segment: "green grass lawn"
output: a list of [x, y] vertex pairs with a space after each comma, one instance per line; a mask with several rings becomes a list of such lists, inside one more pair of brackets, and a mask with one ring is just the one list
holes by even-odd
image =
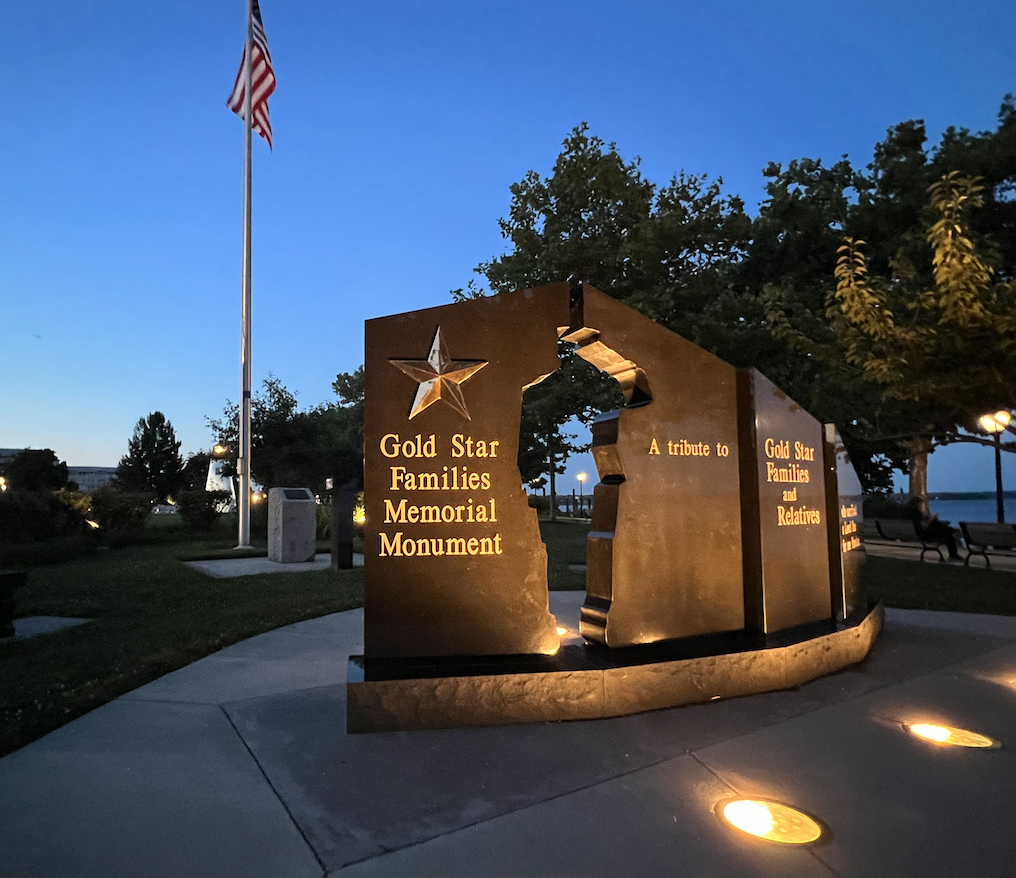
[[[180, 558], [231, 557], [232, 535], [195, 539], [161, 522], [145, 533], [146, 544], [101, 548], [84, 557], [32, 568], [27, 587], [18, 591], [17, 616], [42, 615], [89, 618], [92, 622], [49, 635], [0, 645], [0, 754], [10, 752], [89, 710], [158, 677], [239, 640], [291, 623], [363, 605], [363, 568], [340, 572], [286, 573], [216, 580], [185, 567]], [[871, 557], [862, 570], [867, 597], [893, 607], [1016, 615], [1016, 574]], [[540, 523], [548, 549], [549, 586], [556, 590], [584, 589], [585, 572], [568, 570], [569, 565], [584, 564], [588, 523], [566, 520]]]
[[568, 571], [569, 565], [586, 564], [586, 546], [589, 523], [566, 519], [560, 519], [555, 522], [540, 520], [541, 535], [547, 546], [548, 556], [548, 581], [550, 590], [585, 590], [585, 572]]
[[217, 580], [185, 567], [178, 557], [198, 555], [226, 547], [221, 541], [170, 542], [100, 550], [82, 560], [31, 569], [27, 586], [17, 592], [17, 616], [42, 615], [88, 618], [94, 621], [48, 635], [0, 645], [0, 753], [7, 753], [111, 699], [239, 640], [291, 623], [363, 605], [363, 568], [339, 572], [284, 573]]
[[1016, 616], [1016, 573], [952, 565], [868, 556], [862, 570], [862, 580], [867, 598], [871, 601], [882, 599], [887, 607]]

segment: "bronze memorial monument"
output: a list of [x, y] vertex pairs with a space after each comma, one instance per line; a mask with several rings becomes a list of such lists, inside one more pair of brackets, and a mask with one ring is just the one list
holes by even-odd
[[[366, 325], [364, 656], [351, 656], [347, 686], [347, 730], [354, 732], [606, 717], [794, 686], [864, 659], [881, 628], [882, 607], [868, 608], [858, 586], [860, 486], [833, 426], [820, 424], [756, 370], [738, 370], [590, 286], [563, 283], [371, 320]], [[595, 420], [591, 434], [598, 475], [587, 552], [587, 588], [579, 626], [584, 643], [562, 646], [548, 603], [546, 551], [516, 463], [523, 392], [557, 370], [560, 340], [573, 344], [578, 355], [619, 382], [626, 405]]]

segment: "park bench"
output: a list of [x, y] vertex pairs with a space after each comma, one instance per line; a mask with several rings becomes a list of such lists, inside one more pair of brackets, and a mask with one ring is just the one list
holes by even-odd
[[985, 558], [986, 566], [990, 569], [990, 561], [989, 554], [1013, 557], [1012, 551], [1016, 546], [1016, 525], [1009, 523], [994, 523], [960, 522], [960, 526], [968, 551], [965, 564], [969, 565], [970, 557], [979, 556]]
[[921, 545], [921, 553], [920, 560], [924, 561], [926, 552], [937, 552], [940, 562], [945, 560], [938, 542], [934, 540], [922, 538], [918, 532], [914, 522], [906, 519], [876, 519], [875, 523], [878, 531], [884, 540], [892, 542], [899, 542], [917, 544]]

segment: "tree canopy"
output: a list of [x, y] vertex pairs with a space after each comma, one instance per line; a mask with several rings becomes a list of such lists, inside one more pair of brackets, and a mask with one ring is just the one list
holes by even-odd
[[21, 449], [6, 464], [4, 473], [11, 490], [36, 492], [43, 491], [56, 491], [66, 486], [68, 481], [68, 468], [66, 462], [60, 461], [53, 449]]
[[[979, 210], [964, 213], [964, 236], [994, 281], [967, 296], [967, 305], [985, 295], [998, 297], [1016, 272], [1016, 107], [1008, 94], [1000, 107], [997, 129], [978, 133], [949, 127], [936, 146], [930, 146], [923, 120], [909, 120], [890, 128], [866, 167], [856, 168], [846, 155], [827, 167], [820, 159], [805, 158], [765, 168], [767, 197], [752, 220], [739, 197], [724, 193], [721, 180], [680, 172], [664, 187], [644, 178], [638, 159], [628, 160], [581, 124], [569, 134], [549, 176], [530, 171], [512, 187], [508, 216], [498, 221], [509, 252], [479, 264], [474, 271], [484, 280], [451, 292], [455, 299], [508, 291], [571, 278], [585, 280], [738, 367], [755, 366], [821, 420], [838, 424], [866, 490], [890, 490], [892, 468], [906, 469], [923, 452], [912, 441], [934, 422], [939, 442], [957, 438], [956, 428], [970, 421], [944, 411], [949, 404], [912, 370], [900, 379], [912, 392], [892, 392], [873, 378], [874, 350], [866, 366], [838, 343], [836, 316], [826, 308], [837, 287], [836, 256], [845, 236], [869, 241], [864, 266], [897, 290], [932, 292], [943, 274], [925, 237], [939, 207], [928, 204], [928, 188], [952, 171], [955, 179], [980, 178]], [[525, 474], [549, 457], [547, 433], [541, 438], [537, 426], [553, 421], [559, 426], [597, 402], [591, 379], [583, 377], [577, 394], [570, 379], [548, 380], [526, 392], [521, 445]], [[973, 344], [973, 331], [949, 320], [935, 325], [939, 343], [957, 352]], [[1002, 336], [981, 336], [982, 379], [993, 355], [1007, 356]], [[1005, 389], [998, 406], [1012, 406], [1013, 394]], [[971, 365], [942, 357], [937, 364]], [[910, 298], [916, 310], [927, 300]]]
[[129, 441], [127, 454], [121, 458], [116, 473], [116, 484], [121, 490], [149, 493], [159, 502], [163, 502], [180, 487], [183, 464], [180, 454], [180, 442], [176, 440], [174, 428], [162, 412], [156, 411], [139, 420]]
[[[269, 375], [252, 398], [251, 435], [252, 478], [265, 489], [278, 486], [307, 487], [315, 491], [323, 489], [326, 478], [333, 478], [337, 484], [354, 479], [362, 480], [363, 458], [363, 366], [353, 372], [339, 374], [332, 386], [339, 399], [337, 403], [326, 403], [304, 410], [299, 409], [297, 397], [275, 376]], [[206, 418], [215, 440], [234, 450], [238, 447], [239, 411], [236, 403], [227, 402], [221, 418]]]

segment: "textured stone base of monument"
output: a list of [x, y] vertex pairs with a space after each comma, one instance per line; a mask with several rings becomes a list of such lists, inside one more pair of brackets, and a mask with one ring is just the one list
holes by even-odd
[[351, 656], [347, 681], [347, 733], [362, 733], [605, 718], [791, 688], [863, 661], [881, 630], [885, 613], [880, 603], [850, 624], [831, 631], [828, 625], [789, 632], [759, 648], [744, 633], [614, 650], [589, 645], [564, 647], [556, 656], [502, 656], [461, 659], [379, 660]]

